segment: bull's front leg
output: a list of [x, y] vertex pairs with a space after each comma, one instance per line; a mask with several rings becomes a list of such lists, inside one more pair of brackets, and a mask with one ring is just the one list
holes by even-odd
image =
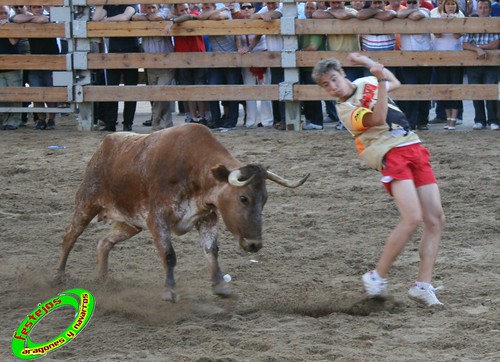
[[166, 280], [163, 294], [162, 295], [162, 299], [168, 301], [176, 302], [179, 298], [174, 289], [175, 285], [174, 269], [177, 261], [176, 254], [171, 242], [171, 234], [166, 225], [156, 225], [150, 229], [151, 233], [155, 242], [155, 244], [164, 268], [166, 272]]
[[201, 245], [208, 262], [213, 284], [213, 292], [218, 295], [223, 296], [229, 296], [232, 294], [231, 289], [223, 277], [223, 273], [220, 268], [218, 261], [218, 253], [219, 249], [217, 243], [217, 220], [214, 214], [215, 217], [203, 221], [198, 224], [197, 228], [199, 232]]

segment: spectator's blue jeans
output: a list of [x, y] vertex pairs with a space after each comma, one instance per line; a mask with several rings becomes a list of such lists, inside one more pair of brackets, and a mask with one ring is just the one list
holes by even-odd
[[[210, 101], [210, 107], [212, 122], [218, 126], [231, 127], [235, 127], [238, 121], [239, 109], [239, 101], [227, 101], [228, 109], [228, 114], [224, 114], [224, 123], [222, 120], [219, 101]], [[213, 68], [208, 71], [208, 85], [235, 85], [242, 84], [241, 69], [239, 68]]]
[[[408, 120], [412, 129], [414, 129], [418, 126], [426, 126], [429, 120], [430, 100], [417, 100], [419, 101], [406, 100], [398, 103], [407, 117]], [[402, 84], [416, 84], [427, 85], [431, 83], [432, 68], [428, 67], [402, 67], [400, 70]]]
[[[473, 102], [475, 113], [475, 117], [474, 121], [477, 123], [481, 123], [485, 126], [488, 121], [489, 124], [494, 123], [499, 123], [497, 111], [497, 101], [493, 100], [474, 100]], [[474, 67], [467, 67], [468, 84], [496, 84], [498, 81], [498, 67], [480, 66]], [[486, 113], [485, 110], [485, 103], [486, 105]]]

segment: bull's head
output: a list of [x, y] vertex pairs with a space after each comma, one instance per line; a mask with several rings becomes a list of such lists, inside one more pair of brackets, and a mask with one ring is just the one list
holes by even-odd
[[264, 206], [267, 201], [266, 178], [282, 186], [293, 188], [299, 187], [307, 180], [309, 174], [304, 177], [300, 180], [293, 182], [285, 179], [275, 174], [268, 171], [260, 165], [247, 165], [235, 170], [230, 171], [224, 165], [218, 165], [211, 170], [217, 180], [228, 183], [228, 187], [220, 194], [218, 202], [218, 209], [228, 230], [233, 234], [238, 241], [242, 249], [249, 252], [257, 252], [262, 246], [262, 211]]

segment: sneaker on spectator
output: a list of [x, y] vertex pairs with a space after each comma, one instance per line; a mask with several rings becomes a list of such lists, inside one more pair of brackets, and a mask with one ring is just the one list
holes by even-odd
[[315, 123], [307, 123], [302, 126], [303, 130], [323, 130], [323, 126], [314, 124]]
[[339, 122], [334, 128], [337, 130], [346, 130], [346, 129], [342, 122]]
[[484, 128], [483, 124], [479, 122], [476, 122], [473, 127], [473, 130], [480, 130]]
[[47, 129], [50, 130], [55, 130], [55, 121], [53, 120], [49, 120], [47, 124]]
[[409, 298], [417, 302], [429, 307], [434, 306], [442, 306], [443, 304], [437, 298], [435, 294], [435, 290], [436, 291], [444, 288], [440, 287], [434, 288], [430, 283], [427, 287], [423, 288], [417, 286], [417, 283], [414, 283], [412, 287], [409, 289], [408, 294]]
[[459, 118], [457, 118], [456, 123], [456, 125], [462, 125], [463, 124], [463, 120]]
[[324, 116], [323, 123], [333, 123], [334, 121], [331, 117], [327, 116], [325, 118]]
[[499, 130], [500, 128], [499, 124], [495, 123], [491, 123], [490, 125], [490, 129], [493, 130]]
[[387, 295], [387, 279], [379, 279], [374, 276], [374, 272], [371, 271], [364, 274], [362, 278], [363, 283], [366, 294], [371, 298], [385, 298]]
[[37, 120], [35, 125], [34, 129], [45, 130], [47, 128], [47, 124], [45, 120]]

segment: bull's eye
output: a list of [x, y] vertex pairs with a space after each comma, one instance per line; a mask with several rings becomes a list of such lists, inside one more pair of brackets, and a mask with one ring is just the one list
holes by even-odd
[[241, 203], [245, 204], [243, 205], [248, 205], [249, 203], [249, 201], [247, 197], [245, 196], [240, 196], [240, 199]]

